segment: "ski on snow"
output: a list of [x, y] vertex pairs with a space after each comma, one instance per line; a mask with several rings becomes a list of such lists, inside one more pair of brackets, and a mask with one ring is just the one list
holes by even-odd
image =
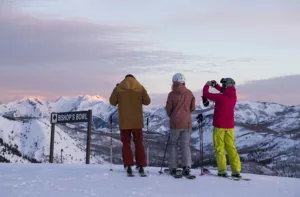
[[142, 177], [147, 177], [147, 174], [145, 173], [139, 173], [139, 176]]
[[[144, 171], [143, 173], [138, 172], [139, 176], [142, 177], [147, 177], [147, 175]], [[127, 171], [127, 176], [129, 177], [133, 177], [136, 175], [132, 173], [134, 172], [128, 173]]]
[[137, 166], [136, 169], [138, 172], [140, 177], [147, 177], [147, 175], [144, 171], [141, 173], [139, 172]]
[[200, 174], [200, 176], [204, 175], [215, 176], [213, 177], [223, 178], [236, 181], [240, 181], [241, 180], [245, 181], [249, 181], [252, 179], [243, 177], [238, 178], [240, 177], [225, 176], [219, 176], [216, 174], [211, 172], [207, 169], [203, 169], [203, 174]]
[[[207, 169], [204, 168], [203, 170], [203, 174], [200, 174], [200, 176], [206, 175], [213, 176], [219, 178], [227, 179], [237, 181], [241, 181], [239, 180], [245, 181], [249, 181], [252, 179], [244, 177], [237, 178], [239, 177], [225, 176], [219, 176], [216, 174], [211, 172]], [[177, 170], [175, 175], [171, 175], [168, 168], [166, 169], [164, 169], [163, 172], [175, 178], [180, 178], [184, 177], [188, 179], [195, 179], [196, 177], [197, 176], [190, 174], [192, 175], [185, 176], [182, 174], [182, 170], [180, 169]], [[139, 176], [142, 177], [147, 177], [147, 174], [145, 173], [139, 173], [138, 171]], [[127, 173], [127, 176], [129, 177], [133, 177], [136, 175], [132, 173]]]
[[[250, 178], [240, 177], [241, 178], [229, 176], [223, 177], [224, 176], [219, 176], [216, 174], [211, 172], [207, 169], [203, 169], [203, 174], [199, 176], [206, 175], [213, 176], [215, 177], [227, 179], [237, 181], [243, 180], [244, 181], [248, 181], [252, 180]], [[175, 175], [171, 175], [172, 176], [175, 178], [181, 178], [183, 177], [181, 169], [180, 171], [179, 169]], [[197, 177], [194, 175], [190, 175], [188, 176], [184, 176], [188, 179], [194, 179]], [[170, 174], [169, 173], [169, 169], [164, 169], [164, 173], [166, 173], [170, 175]]]
[[132, 173], [128, 173], [127, 171], [127, 176], [129, 177], [133, 177], [136, 176]]
[[[140, 177], [147, 177], [147, 174], [143, 173], [138, 173]], [[127, 173], [127, 176], [130, 177], [135, 177], [135, 174], [131, 173]]]
[[194, 179], [197, 177], [194, 175], [188, 175], [186, 176], [182, 174], [182, 170], [179, 169], [177, 170], [175, 175], [171, 175], [169, 171], [169, 169], [164, 169], [164, 173], [170, 174], [169, 175], [174, 177], [175, 178], [180, 178], [184, 177], [188, 179]]

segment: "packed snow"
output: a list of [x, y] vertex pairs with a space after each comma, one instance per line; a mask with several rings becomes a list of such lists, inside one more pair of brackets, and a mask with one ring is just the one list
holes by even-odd
[[243, 174], [246, 178], [251, 178], [251, 181], [236, 181], [207, 175], [199, 176], [200, 170], [192, 170], [193, 174], [197, 175], [196, 179], [190, 180], [184, 178], [180, 179], [176, 179], [166, 174], [159, 175], [160, 168], [151, 167], [147, 177], [141, 177], [135, 172], [136, 177], [127, 177], [123, 167], [114, 165], [112, 171], [109, 170], [110, 166], [106, 164], [100, 165], [70, 164], [0, 164], [0, 186], [1, 196], [6, 197], [86, 197], [94, 196], [105, 197], [182, 197], [264, 197], [300, 197], [300, 179], [266, 176], [259, 175]]

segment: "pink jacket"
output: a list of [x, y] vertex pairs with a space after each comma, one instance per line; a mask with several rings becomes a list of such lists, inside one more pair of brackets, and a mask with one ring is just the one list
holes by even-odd
[[195, 109], [195, 98], [192, 92], [188, 89], [182, 84], [178, 82], [175, 82], [172, 87], [172, 91], [169, 93], [168, 98], [166, 104], [166, 111], [167, 113], [170, 118], [170, 128], [173, 129], [183, 129], [192, 128], [192, 122], [191, 113], [196, 110]]
[[[208, 99], [214, 101], [215, 101], [215, 105], [213, 121], [213, 126], [217, 127], [218, 128], [234, 128], [234, 111], [237, 100], [236, 91], [235, 87], [230, 87], [226, 88], [224, 92], [215, 94], [209, 92], [209, 87], [210, 86], [206, 85], [203, 88], [203, 96]], [[218, 85], [217, 84], [216, 89], [220, 91], [221, 91], [222, 86]]]

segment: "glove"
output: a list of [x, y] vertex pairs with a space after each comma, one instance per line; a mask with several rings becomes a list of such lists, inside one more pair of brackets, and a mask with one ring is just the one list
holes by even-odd
[[197, 122], [202, 122], [203, 120], [203, 115], [201, 114], [197, 114], [199, 115], [195, 118], [199, 121]]
[[205, 107], [209, 106], [209, 102], [208, 99], [207, 99], [202, 96], [201, 95], [203, 104]]
[[214, 80], [211, 81], [211, 86], [214, 87], [217, 85], [217, 82]]
[[211, 86], [211, 81], [207, 81], [206, 85]]

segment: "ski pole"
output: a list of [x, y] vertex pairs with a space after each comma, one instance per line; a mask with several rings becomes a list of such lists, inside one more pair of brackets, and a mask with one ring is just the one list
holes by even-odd
[[201, 135], [201, 175], [204, 175], [203, 170], [203, 161], [204, 163], [203, 158], [203, 133], [202, 126], [202, 122], [200, 122], [200, 127], [201, 133], [200, 131]]
[[148, 132], [149, 118], [147, 118], [147, 128], [146, 135], [147, 139], [146, 139], [147, 153], [147, 171], [149, 174], [149, 145]]
[[63, 154], [62, 156], [63, 152], [63, 149], [61, 149], [61, 163], [63, 163]]
[[200, 143], [200, 159], [199, 157], [200, 162], [201, 174], [199, 175], [204, 175], [203, 170], [203, 133], [202, 126], [203, 116], [202, 114], [198, 114], [197, 119], [199, 131]]
[[159, 174], [160, 174], [164, 173], [162, 171], [163, 164], [164, 162], [167, 149], [170, 137], [170, 132], [168, 138], [166, 145], [164, 154], [163, 159], [161, 165], [161, 171], [160, 169]]
[[110, 117], [110, 127], [111, 131], [110, 142], [110, 171], [112, 171], [112, 114]]

